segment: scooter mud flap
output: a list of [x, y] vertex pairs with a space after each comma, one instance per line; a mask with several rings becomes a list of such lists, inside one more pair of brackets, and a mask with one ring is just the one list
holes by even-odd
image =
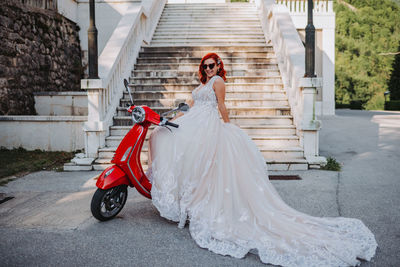
[[129, 180], [127, 176], [118, 166], [114, 165], [113, 165], [104, 170], [99, 177], [97, 181], [96, 186], [101, 189], [107, 189], [123, 184], [130, 186], [131, 186]]

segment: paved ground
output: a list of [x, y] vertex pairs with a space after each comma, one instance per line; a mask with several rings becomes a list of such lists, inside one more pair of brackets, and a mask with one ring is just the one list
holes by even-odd
[[[110, 222], [100, 223], [91, 216], [89, 205], [95, 188], [93, 179], [99, 172], [76, 172], [72, 173], [46, 172], [39, 172], [17, 179], [6, 186], [0, 187], [0, 199], [5, 196], [11, 196], [15, 198], [0, 205], [0, 266], [71, 266], [75, 265], [88, 266], [221, 266], [264, 266], [255, 255], [249, 254], [243, 259], [220, 256], [198, 247], [191, 238], [187, 228], [179, 229], [176, 225], [160, 217], [150, 201], [130, 190], [127, 204], [119, 216]], [[377, 254], [372, 262], [363, 263], [362, 266], [400, 266], [400, 173], [399, 169], [400, 157], [400, 113], [337, 110], [337, 115], [322, 118], [323, 126], [320, 137], [321, 155], [334, 157], [344, 165], [341, 173], [317, 170], [290, 172], [290, 174], [299, 174], [303, 179], [299, 181], [272, 181], [283, 198], [292, 207], [315, 216], [339, 216], [359, 218], [375, 233], [378, 244]]]

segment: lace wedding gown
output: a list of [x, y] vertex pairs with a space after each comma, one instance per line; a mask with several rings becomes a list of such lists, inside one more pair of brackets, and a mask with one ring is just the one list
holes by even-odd
[[284, 203], [269, 180], [264, 158], [257, 147], [245, 132], [235, 125], [221, 121], [218, 111], [216, 97], [212, 88], [213, 82], [222, 77], [214, 76], [206, 84], [195, 89], [192, 93], [194, 105], [187, 113], [174, 121], [180, 127], [169, 130], [162, 127], [156, 127], [150, 136], [151, 165], [147, 173], [152, 185], [151, 195], [153, 203], [163, 217], [179, 223], [178, 227], [183, 228], [189, 216], [189, 230], [192, 237], [199, 246], [219, 254], [242, 258], [252, 249], [256, 249], [262, 262], [284, 266], [339, 266], [360, 265], [358, 258], [369, 260], [374, 256], [377, 245], [373, 233], [358, 219], [339, 217], [313, 217], [295, 210]]

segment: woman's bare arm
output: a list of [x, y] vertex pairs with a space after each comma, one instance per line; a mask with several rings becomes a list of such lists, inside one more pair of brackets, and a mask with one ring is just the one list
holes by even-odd
[[226, 123], [230, 122], [229, 115], [228, 117], [228, 112], [225, 105], [225, 84], [223, 80], [222, 79], [218, 79], [214, 82], [213, 86], [213, 90], [214, 89], [218, 104], [218, 107], [223, 120]]

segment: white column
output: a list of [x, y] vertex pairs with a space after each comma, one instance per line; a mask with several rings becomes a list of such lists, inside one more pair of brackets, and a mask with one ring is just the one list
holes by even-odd
[[310, 168], [316, 167], [317, 169], [321, 165], [327, 164], [325, 157], [319, 157], [319, 132], [321, 124], [316, 118], [316, 91], [317, 87], [321, 87], [322, 83], [322, 78], [302, 78], [300, 81], [300, 90], [302, 90], [303, 109], [303, 113], [301, 127], [300, 131], [303, 138], [303, 142], [304, 156], [308, 163]]
[[329, 24], [329, 27], [323, 28], [322, 35], [322, 45], [323, 49], [322, 68], [323, 85], [322, 102], [322, 115], [335, 115], [335, 23], [334, 21]]
[[104, 125], [103, 118], [105, 113], [103, 100], [103, 96], [104, 90], [101, 79], [82, 79], [81, 82], [81, 88], [87, 90], [88, 94], [88, 121], [85, 123], [83, 128], [85, 133], [85, 153], [87, 158], [96, 158], [98, 155], [98, 149], [105, 146], [106, 125]]

